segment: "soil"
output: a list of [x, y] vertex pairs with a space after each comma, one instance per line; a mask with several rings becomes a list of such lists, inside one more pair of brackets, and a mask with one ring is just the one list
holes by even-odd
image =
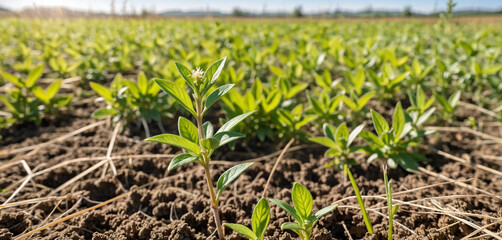
[[[43, 197], [68, 195], [67, 199], [2, 209], [0, 213], [0, 239], [9, 239], [65, 216], [128, 192], [127, 196], [104, 206], [77, 216], [33, 235], [31, 239], [216, 239], [213, 216], [210, 210], [203, 169], [194, 163], [167, 173], [169, 158], [143, 157], [113, 161], [118, 169], [115, 177], [109, 170], [105, 177], [101, 177], [103, 166], [57, 193], [51, 193], [58, 187], [99, 161], [82, 161], [66, 165], [34, 178], [34, 184], [28, 183], [11, 202]], [[369, 214], [375, 231], [375, 235], [368, 234], [355, 198], [344, 199], [355, 195], [349, 181], [345, 181], [343, 173], [335, 169], [322, 167], [330, 160], [323, 156], [324, 149], [310, 145], [306, 147], [287, 154], [279, 166], [268, 188], [267, 198], [280, 199], [291, 204], [291, 189], [294, 182], [299, 182], [310, 190], [314, 198], [314, 211], [338, 201], [340, 206], [333, 212], [322, 218], [315, 229], [312, 239], [387, 239], [386, 198], [366, 198], [365, 202], [368, 209], [376, 209]], [[391, 169], [389, 175], [393, 182], [394, 199], [435, 208], [440, 207], [471, 214], [471, 219], [482, 226], [490, 223], [490, 218], [502, 219], [502, 203], [498, 198], [486, 196], [464, 187], [452, 183], [448, 183], [415, 190], [403, 194], [399, 192], [445, 182], [439, 178], [423, 173], [410, 173], [400, 169]], [[105, 156], [113, 130], [111, 126], [102, 125], [44, 148], [29, 156], [3, 156], [2, 165], [14, 158], [25, 160], [33, 171], [40, 170], [64, 161], [79, 158]], [[394, 239], [460, 239], [475, 230], [471, 227], [448, 215], [434, 213], [430, 210], [402, 204], [394, 220], [410, 229], [394, 225]], [[226, 189], [221, 198], [221, 215], [224, 222], [239, 223], [249, 226], [253, 208], [261, 196], [276, 157], [258, 162]], [[39, 127], [27, 125], [18, 126], [3, 134], [1, 149], [14, 149], [46, 142], [57, 137], [97, 121], [89, 117], [92, 107], [83, 105], [60, 119], [45, 122]], [[481, 154], [500, 156], [502, 152], [501, 145], [486, 143], [470, 135], [455, 133], [438, 133], [425, 139], [429, 146], [489, 167], [501, 171], [500, 163], [482, 161]], [[502, 193], [501, 177], [445, 158], [431, 152], [424, 152], [430, 161], [420, 165], [427, 169], [492, 193]], [[172, 154], [180, 151], [161, 144], [143, 142], [141, 127], [133, 126], [122, 133], [115, 143], [112, 156], [158, 154]], [[385, 196], [382, 171], [378, 162], [369, 165], [365, 163], [351, 168], [362, 194], [370, 196]], [[257, 144], [245, 146], [241, 143], [236, 146], [237, 154], [229, 154], [229, 149], [222, 149], [213, 159], [237, 161], [265, 155], [282, 149], [283, 145], [264, 144], [268, 148]], [[282, 223], [292, 220], [285, 211], [271, 204], [271, 221], [266, 233], [266, 239], [296, 239], [295, 233], [279, 229]], [[3, 189], [26, 176], [22, 164], [0, 170], [0, 188]], [[211, 177], [215, 180], [229, 166], [213, 165]], [[168, 132], [176, 132], [175, 120], [166, 120], [164, 124]], [[483, 130], [500, 138], [500, 125]], [[244, 239], [227, 228], [227, 239]], [[5, 202], [14, 190], [10, 190], [0, 195], [0, 202]], [[502, 231], [501, 223], [486, 228], [495, 233]], [[458, 118], [462, 119], [473, 114], [468, 112], [460, 112]], [[159, 129], [152, 127], [152, 135], [161, 133]], [[148, 183], [154, 183], [145, 188], [137, 187]]]

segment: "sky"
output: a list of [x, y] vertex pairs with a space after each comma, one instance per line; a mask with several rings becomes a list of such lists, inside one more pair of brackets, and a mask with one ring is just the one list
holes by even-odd
[[[126, 0], [126, 9], [128, 12], [132, 9], [145, 9], [156, 12], [161, 12], [169, 10], [181, 10], [185, 11], [194, 10], [201, 11], [206, 9], [228, 12], [235, 8], [260, 13], [264, 11], [270, 12], [279, 11], [290, 11], [297, 6], [302, 6], [303, 11], [310, 12], [334, 11], [336, 9], [352, 11], [366, 10], [370, 5], [373, 10], [395, 10], [399, 11], [409, 6], [414, 11], [425, 13], [444, 10], [446, 5], [447, 0], [348, 0], [309, 0], [305, 1], [297, 0], [180, 0]], [[49, 7], [60, 6], [75, 10], [106, 12], [110, 12], [111, 0], [0, 0], [0, 6], [15, 10], [36, 6], [43, 7]], [[492, 10], [502, 9], [502, 0], [454, 0], [457, 4], [455, 9]], [[124, 0], [114, 0], [116, 12], [121, 12], [123, 7]]]

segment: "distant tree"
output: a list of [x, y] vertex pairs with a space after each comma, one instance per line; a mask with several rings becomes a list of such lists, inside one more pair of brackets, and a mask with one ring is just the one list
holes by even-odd
[[245, 16], [245, 12], [238, 8], [234, 8], [232, 11], [232, 16], [237, 17], [241, 17]]
[[410, 6], [406, 6], [403, 11], [402, 15], [406, 17], [411, 17], [413, 15], [412, 8]]
[[301, 6], [297, 6], [293, 11], [292, 16], [295, 17], [303, 17], [302, 8]]

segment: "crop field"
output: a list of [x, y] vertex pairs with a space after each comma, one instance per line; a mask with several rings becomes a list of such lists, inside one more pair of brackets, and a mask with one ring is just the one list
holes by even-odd
[[502, 24], [494, 21], [472, 23], [444, 18], [433, 21], [373, 21], [194, 19], [95, 19], [35, 20], [10, 18], [0, 20], [0, 239], [320, 239], [502, 239]]

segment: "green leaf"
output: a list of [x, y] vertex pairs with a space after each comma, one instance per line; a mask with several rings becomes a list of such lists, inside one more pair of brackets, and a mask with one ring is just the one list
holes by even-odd
[[237, 116], [226, 122], [217, 132], [218, 133], [227, 131], [231, 131], [236, 125], [249, 116], [255, 112], [256, 111], [250, 111], [252, 112], [245, 113]]
[[378, 113], [372, 110], [371, 111], [371, 112], [373, 123], [378, 135], [381, 136], [384, 131], [388, 131], [389, 130], [389, 126], [386, 120]]
[[326, 123], [324, 123], [323, 126], [323, 131], [326, 137], [334, 141], [335, 141], [335, 135], [336, 129], [335, 127], [330, 125]]
[[439, 94], [435, 92], [434, 93], [435, 97], [437, 101], [447, 113], [453, 113], [453, 107], [452, 109], [449, 103], [444, 97]]
[[187, 153], [183, 153], [174, 157], [171, 161], [168, 167], [168, 171], [170, 171], [174, 169], [190, 163], [198, 160], [200, 158], [190, 155], [192, 154]]
[[390, 157], [395, 160], [402, 168], [408, 171], [412, 170], [413, 171], [418, 171], [418, 165], [414, 159], [406, 154], [398, 154], [400, 155], [395, 155]]
[[[189, 86], [190, 86], [195, 92], [196, 88], [190, 76], [192, 73], [187, 67], [180, 63], [175, 61], [174, 63], [179, 73]], [[159, 83], [159, 85], [162, 89], [162, 87]], [[154, 80], [155, 82], [155, 79]]]
[[416, 102], [417, 106], [419, 109], [423, 109], [426, 101], [425, 100], [425, 95], [421, 87], [419, 85], [418, 88], [416, 98]]
[[48, 98], [46, 94], [41, 87], [37, 86], [36, 86], [32, 88], [32, 92], [34, 96], [38, 99], [42, 101], [46, 104], [48, 104], [50, 103], [50, 99]]
[[234, 87], [234, 84], [227, 84], [222, 86], [221, 86], [209, 94], [205, 103], [205, 107], [204, 112], [212, 106], [215, 102], [229, 91]]
[[399, 205], [394, 205], [392, 208], [392, 216], [394, 216], [397, 212], [399, 208]]
[[145, 72], [140, 72], [138, 76], [137, 83], [137, 85], [139, 89], [142, 94], [142, 95], [146, 95], [146, 94], [148, 91], [148, 82], [145, 74], [143, 73]]
[[219, 140], [219, 146], [222, 146], [228, 143], [238, 139], [246, 137], [244, 136], [246, 135], [236, 132], [227, 131], [223, 132], [220, 132], [214, 135], [214, 138], [218, 140]]
[[178, 122], [178, 129], [180, 136], [194, 143], [198, 144], [199, 140], [199, 136], [197, 127], [190, 121], [187, 119], [183, 117], [179, 117]]
[[95, 118], [100, 118], [112, 115], [115, 115], [119, 113], [116, 109], [112, 109], [100, 108], [102, 109], [98, 109], [92, 113], [92, 117]]
[[41, 76], [42, 75], [44, 66], [42, 65], [38, 65], [38, 66], [31, 70], [25, 82], [26, 87], [29, 88], [30, 88], [35, 85], [36, 82]]
[[345, 104], [346, 105], [351, 109], [353, 110], [357, 110], [358, 108], [357, 104], [349, 98], [347, 96], [343, 95], [341, 95], [341, 98], [342, 100]]
[[359, 98], [357, 102], [357, 109], [360, 110], [364, 108], [364, 107], [367, 103], [375, 94], [375, 92], [368, 92]]
[[213, 63], [211, 65], [205, 72], [203, 78], [208, 80], [208, 84], [209, 86], [214, 84], [218, 78], [224, 66], [226, 61], [226, 57], [220, 59]]
[[19, 78], [6, 72], [0, 72], [0, 75], [8, 81], [15, 85], [16, 86], [20, 88], [22, 88], [24, 87], [23, 83], [24, 84]]
[[214, 138], [205, 138], [200, 141], [200, 145], [205, 149], [211, 151], [213, 151], [217, 149], [220, 145], [220, 141], [218, 139]]
[[302, 231], [305, 230], [303, 227], [296, 223], [286, 222], [281, 225], [281, 229], [284, 230], [298, 230]]
[[267, 198], [261, 198], [260, 200], [255, 207], [253, 212], [252, 219], [252, 228], [255, 234], [258, 239], [262, 239], [265, 233], [265, 231], [269, 223], [270, 219], [270, 209]]
[[385, 145], [381, 139], [373, 133], [368, 131], [362, 131], [360, 134], [361, 137], [369, 142], [369, 143], [377, 145], [379, 147], [384, 147]]
[[212, 122], [206, 121], [203, 125], [203, 130], [205, 139], [206, 138], [213, 137], [214, 129], [212, 124], [210, 123]]
[[365, 81], [365, 73], [363, 68], [359, 68], [356, 74], [352, 79], [352, 83], [354, 84], [354, 88], [356, 92], [358, 95], [361, 94], [362, 88]]
[[171, 134], [163, 134], [155, 136], [145, 139], [145, 141], [156, 142], [167, 144], [185, 149], [190, 152], [196, 155], [200, 155], [200, 147], [196, 144], [180, 136], [175, 135]]
[[251, 240], [258, 240], [258, 238], [255, 234], [255, 233], [245, 226], [240, 224], [238, 224], [224, 223], [223, 225], [230, 228], [234, 231], [243, 236], [246, 237]]
[[139, 99], [141, 94], [139, 89], [135, 82], [130, 81], [126, 80], [125, 80], [121, 82], [123, 83], [122, 84], [128, 87], [129, 92], [131, 93], [134, 98]]
[[73, 97], [73, 94], [69, 94], [69, 95], [53, 98], [55, 99], [54, 102], [57, 107], [62, 107], [68, 105]]
[[295, 209], [296, 208], [294, 208], [282, 200], [270, 199], [271, 202], [280, 207], [287, 212], [298, 222], [302, 222], [302, 218], [301, 217]]
[[397, 168], [398, 164], [397, 161], [399, 161], [395, 158], [392, 157], [387, 159], [387, 164], [390, 168], [394, 169]]
[[292, 198], [294, 206], [294, 207], [298, 213], [302, 218], [302, 220], [308, 220], [310, 217], [312, 213], [313, 204], [313, 200], [312, 196], [308, 190], [302, 185], [298, 183], [295, 183], [293, 187], [292, 194]]
[[461, 91], [459, 90], [457, 91], [449, 97], [448, 102], [451, 108], [454, 109], [457, 104], [459, 100], [461, 95]]
[[154, 79], [154, 80], [161, 88], [163, 90], [172, 97], [176, 99], [181, 105], [193, 115], [196, 116], [196, 114], [193, 107], [192, 101], [190, 97], [184, 89], [175, 83], [166, 80], [158, 79]]
[[281, 76], [286, 75], [284, 71], [281, 68], [271, 65], [270, 64], [269, 68], [271, 72], [277, 76]]
[[405, 116], [400, 102], [398, 102], [394, 111], [393, 120], [393, 125], [392, 127], [394, 131], [394, 139], [395, 141], [399, 140], [399, 139], [404, 128], [405, 122]]
[[60, 88], [60, 86], [62, 82], [62, 80], [57, 80], [50, 84], [45, 91], [46, 96], [49, 100], [53, 98], [58, 92]]
[[103, 86], [99, 84], [94, 82], [90, 82], [90, 87], [97, 93], [102, 97], [108, 102], [112, 102], [114, 101], [112, 96], [112, 92], [110, 90]]
[[353, 129], [348, 138], [347, 142], [347, 146], [350, 146], [351, 144], [356, 138], [359, 134], [364, 128], [365, 127], [365, 123], [359, 125], [354, 129]]
[[338, 207], [338, 205], [336, 204], [334, 205], [333, 205], [325, 207], [314, 214], [314, 216], [317, 220], [321, 218], [323, 216], [327, 214], [332, 211]]
[[343, 124], [340, 124], [336, 131], [336, 135], [335, 139], [336, 141], [340, 141], [342, 139], [348, 140], [349, 133], [348, 129], [346, 125], [346, 123], [341, 123]]
[[217, 185], [217, 200], [218, 202], [219, 198], [228, 185], [241, 175], [245, 170], [254, 164], [255, 163], [242, 163], [244, 164], [239, 164], [229, 169], [222, 174], [218, 180]]
[[309, 141], [320, 144], [329, 148], [336, 149], [340, 148], [339, 147], [334, 141], [329, 138], [325, 137], [312, 137], [314, 138], [309, 138]]

